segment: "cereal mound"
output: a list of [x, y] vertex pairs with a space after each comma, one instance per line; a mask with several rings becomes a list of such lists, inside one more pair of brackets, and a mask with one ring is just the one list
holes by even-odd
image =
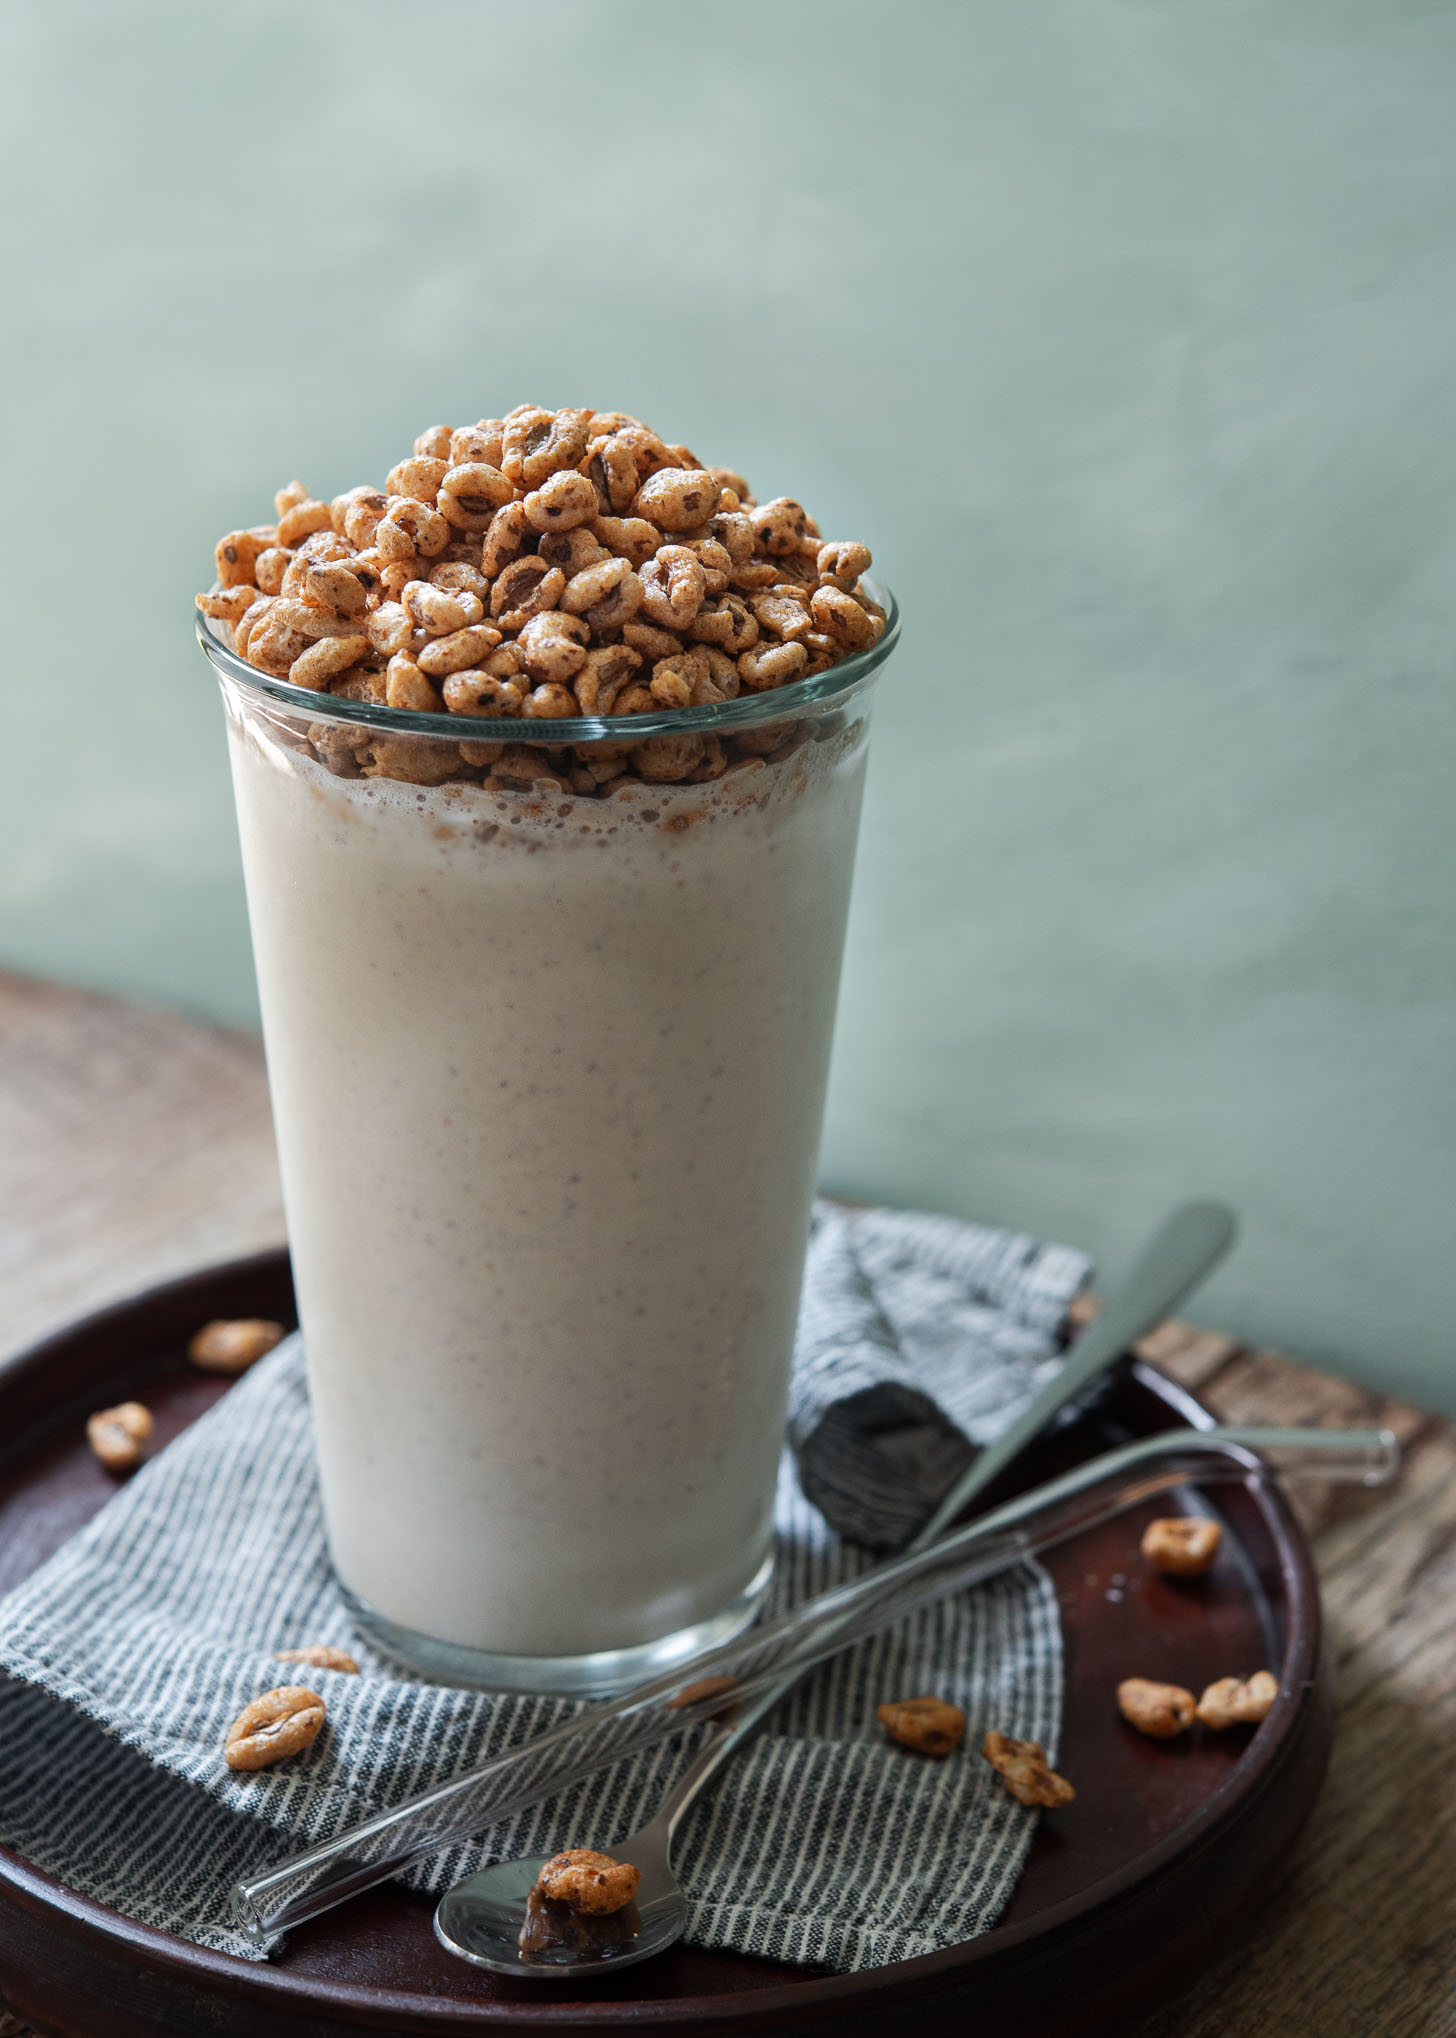
[[[801, 503], [786, 496], [759, 504], [742, 475], [700, 461], [626, 413], [528, 406], [469, 427], [427, 429], [379, 489], [364, 484], [324, 503], [296, 481], [275, 495], [276, 523], [228, 533], [216, 546], [217, 585], [197, 605], [230, 631], [234, 651], [261, 672], [333, 698], [406, 710], [543, 723], [580, 715], [620, 718], [718, 703], [812, 677], [880, 640], [886, 615], [860, 584], [872, 554], [857, 541], [825, 542]], [[497, 789], [556, 787], [594, 797], [625, 776], [661, 783], [715, 779], [741, 758], [772, 754], [783, 726], [731, 735], [689, 734], [544, 748], [545, 728], [515, 744], [388, 735], [334, 721], [309, 729], [315, 750], [331, 771], [429, 784], [474, 777]]]

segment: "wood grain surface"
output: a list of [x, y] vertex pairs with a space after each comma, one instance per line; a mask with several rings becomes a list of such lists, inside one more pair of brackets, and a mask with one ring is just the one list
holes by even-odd
[[[1456, 1531], [1456, 1425], [1211, 1332], [1167, 1324], [1144, 1343], [1143, 1353], [1233, 1422], [1387, 1423], [1407, 1447], [1405, 1476], [1387, 1493], [1302, 1489], [1298, 1503], [1315, 1541], [1338, 1683], [1340, 1726], [1328, 1782], [1283, 1889], [1257, 1933], [1240, 1941], [1193, 1989], [1143, 2022], [1134, 2038], [1456, 2038]], [[9, 1353], [78, 1314], [172, 1274], [279, 1241], [283, 1231], [260, 1050], [254, 1041], [136, 1005], [0, 975], [0, 1349]], [[28, 2028], [0, 2010], [0, 2038], [32, 2038]]]

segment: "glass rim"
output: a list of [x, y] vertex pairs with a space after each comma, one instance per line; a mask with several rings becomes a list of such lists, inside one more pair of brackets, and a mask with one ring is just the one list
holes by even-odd
[[196, 634], [200, 646], [217, 673], [313, 721], [367, 727], [383, 734], [422, 736], [436, 740], [566, 745], [603, 741], [638, 742], [665, 735], [734, 732], [835, 703], [866, 681], [890, 655], [899, 639], [900, 614], [893, 592], [868, 574], [862, 578], [867, 591], [885, 610], [885, 629], [876, 644], [833, 665], [811, 678], [709, 706], [672, 708], [627, 716], [578, 716], [553, 719], [483, 717], [397, 709], [365, 702], [349, 702], [278, 679], [247, 663], [213, 634], [208, 617], [196, 611]]

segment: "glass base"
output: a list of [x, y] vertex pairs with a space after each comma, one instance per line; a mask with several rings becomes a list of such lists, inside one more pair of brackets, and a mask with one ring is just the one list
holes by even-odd
[[416, 1632], [378, 1613], [341, 1584], [344, 1597], [359, 1631], [382, 1653], [434, 1683], [460, 1687], [583, 1698], [609, 1697], [731, 1640], [755, 1619], [773, 1574], [771, 1553], [743, 1591], [718, 1614], [668, 1635], [622, 1649], [563, 1656], [527, 1656], [471, 1648]]

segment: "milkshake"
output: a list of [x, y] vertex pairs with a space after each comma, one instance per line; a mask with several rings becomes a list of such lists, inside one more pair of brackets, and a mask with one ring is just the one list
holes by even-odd
[[[751, 1617], [768, 1577], [771, 1517], [863, 778], [873, 655], [834, 661], [794, 687], [767, 685], [663, 712], [662, 689], [624, 717], [513, 719], [394, 709], [364, 682], [297, 707], [297, 685], [239, 660], [216, 627], [204, 642], [222, 675], [276, 1129], [331, 1553], [358, 1620], [382, 1646], [432, 1675], [519, 1688], [605, 1690], [712, 1645]], [[414, 649], [426, 674], [431, 644], [481, 626], [453, 615]], [[692, 674], [692, 638], [654, 663]]]

